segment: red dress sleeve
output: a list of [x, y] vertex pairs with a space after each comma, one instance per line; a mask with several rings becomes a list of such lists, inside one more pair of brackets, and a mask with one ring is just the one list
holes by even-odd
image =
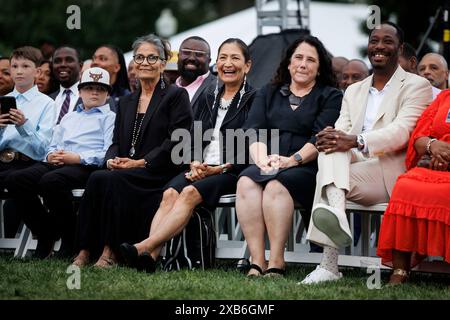
[[442, 103], [450, 103], [450, 90], [446, 90], [441, 92], [435, 100], [427, 107], [418, 120], [415, 128], [411, 135], [407, 151], [405, 162], [407, 170], [415, 167], [419, 159], [419, 157], [414, 147], [416, 140], [421, 137], [427, 137], [431, 135], [433, 121]]

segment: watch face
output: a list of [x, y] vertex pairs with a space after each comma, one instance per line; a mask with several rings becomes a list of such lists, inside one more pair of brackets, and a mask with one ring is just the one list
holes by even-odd
[[298, 161], [296, 162], [301, 162], [302, 160], [302, 158], [300, 154], [296, 153], [295, 155], [294, 153], [294, 160]]
[[362, 136], [360, 135], [358, 135], [357, 138], [358, 149], [363, 149], [364, 147], [364, 140]]

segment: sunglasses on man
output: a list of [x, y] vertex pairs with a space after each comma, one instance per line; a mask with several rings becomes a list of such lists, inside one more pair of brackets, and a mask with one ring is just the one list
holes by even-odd
[[196, 58], [203, 58], [207, 56], [208, 55], [207, 52], [198, 50], [186, 49], [181, 49], [180, 52], [180, 57], [184, 59], [187, 58], [189, 58], [193, 53]]

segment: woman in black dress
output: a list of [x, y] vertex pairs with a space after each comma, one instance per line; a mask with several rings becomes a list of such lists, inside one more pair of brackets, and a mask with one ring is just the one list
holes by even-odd
[[[257, 93], [245, 129], [254, 129], [258, 140], [250, 145], [250, 154], [255, 164], [242, 171], [238, 182], [236, 203], [237, 215], [250, 251], [252, 263], [248, 276], [259, 276], [264, 273], [268, 276], [283, 275], [285, 266], [284, 255], [285, 246], [291, 227], [295, 201], [309, 212], [313, 201], [317, 169], [317, 150], [315, 146], [316, 134], [327, 126], [332, 126], [339, 115], [342, 97], [342, 93], [335, 88], [337, 82], [332, 72], [330, 59], [323, 45], [316, 37], [306, 36], [297, 40], [289, 47], [272, 83], [265, 86]], [[265, 242], [264, 237], [266, 230], [270, 241], [270, 257], [267, 265], [265, 258]], [[267, 141], [267, 145], [261, 141], [263, 134], [258, 134], [260, 129], [268, 129], [269, 134], [264, 136]], [[279, 129], [279, 135], [271, 139], [273, 129]], [[278, 141], [279, 150], [270, 150], [267, 146], [276, 146]]]
[[[224, 83], [220, 88], [216, 87], [215, 92], [207, 92], [203, 94], [199, 109], [195, 117], [195, 126], [202, 125], [202, 138], [207, 130], [213, 132], [210, 141], [204, 142], [200, 141], [198, 150], [192, 150], [193, 159], [186, 171], [177, 176], [169, 182], [164, 192], [161, 204], [152, 222], [149, 237], [143, 241], [134, 245], [125, 243], [121, 245], [121, 250], [129, 265], [133, 267], [145, 269], [148, 273], [154, 271], [154, 262], [158, 257], [163, 244], [182, 231], [187, 224], [196, 206], [201, 204], [211, 209], [215, 208], [221, 196], [225, 194], [234, 194], [236, 190], [237, 177], [246, 163], [245, 158], [239, 159], [242, 154], [238, 149], [245, 146], [236, 145], [237, 138], [234, 138], [234, 150], [227, 149], [227, 131], [241, 129], [249, 113], [255, 92], [246, 82], [246, 77], [251, 65], [250, 55], [247, 45], [239, 39], [232, 38], [224, 41], [219, 48], [217, 62], [218, 77]], [[194, 132], [191, 137], [196, 138]]]
[[178, 129], [190, 130], [193, 117], [187, 91], [165, 82], [162, 76], [166, 62], [170, 57], [170, 46], [155, 35], [149, 35], [137, 39], [133, 44], [134, 60], [137, 65], [137, 73], [140, 83], [140, 89], [131, 95], [121, 98], [118, 107], [112, 144], [105, 155], [108, 170], [97, 171], [89, 178], [79, 210], [78, 235], [80, 252], [74, 261], [75, 265], [83, 266], [88, 263], [94, 251], [104, 250], [96, 264], [99, 267], [107, 267], [116, 263], [117, 259], [116, 253], [120, 244], [125, 241], [140, 241], [148, 235], [148, 227], [161, 199], [162, 187], [178, 172], [171, 160], [171, 150], [178, 142], [171, 140], [172, 132]]

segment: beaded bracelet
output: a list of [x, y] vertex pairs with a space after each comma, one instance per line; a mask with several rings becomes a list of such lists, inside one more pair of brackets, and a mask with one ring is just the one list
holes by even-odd
[[431, 150], [431, 146], [432, 142], [436, 141], [438, 139], [434, 138], [430, 138], [428, 142], [427, 141], [426, 150], [427, 154], [432, 155]]

